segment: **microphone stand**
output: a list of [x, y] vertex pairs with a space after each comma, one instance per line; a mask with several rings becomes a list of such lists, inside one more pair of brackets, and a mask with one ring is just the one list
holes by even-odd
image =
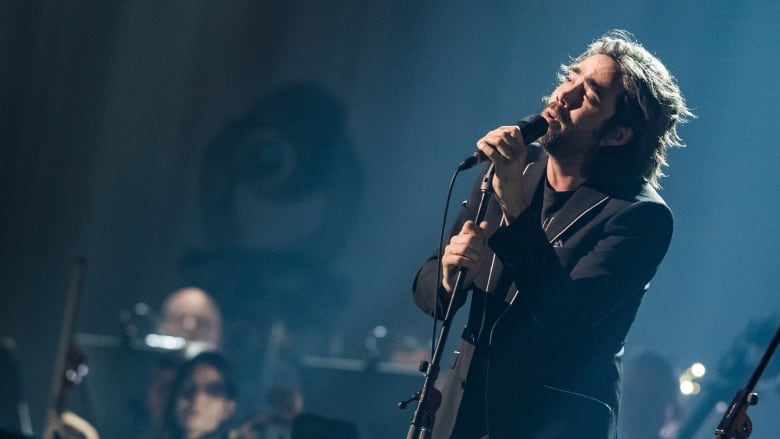
[[[439, 371], [442, 352], [450, 330], [455, 313], [454, 306], [456, 299], [467, 293], [463, 289], [467, 268], [460, 268], [450, 298], [444, 318], [440, 334], [435, 346], [432, 358], [430, 363], [424, 362], [420, 363], [420, 371], [425, 373], [425, 379], [422, 389], [409, 400], [399, 403], [399, 407], [404, 408], [410, 401], [417, 400], [418, 404], [416, 409], [406, 439], [429, 439], [432, 433], [436, 412], [441, 402], [442, 396], [438, 389], [434, 387]], [[492, 181], [495, 173], [494, 164], [491, 163], [482, 181], [480, 188], [482, 195], [478, 209], [474, 220], [477, 225], [483, 221], [490, 198], [493, 192]]]
[[751, 376], [746, 387], [738, 390], [719, 424], [715, 430], [715, 439], [745, 439], [749, 437], [752, 431], [752, 423], [747, 413], [748, 406], [758, 404], [758, 395], [753, 390], [774, 352], [780, 341], [780, 328], [779, 326], [770, 344], [761, 359], [758, 366]]

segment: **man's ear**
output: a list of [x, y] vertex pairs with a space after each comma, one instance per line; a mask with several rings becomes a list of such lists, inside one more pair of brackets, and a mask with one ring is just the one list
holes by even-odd
[[616, 126], [610, 130], [608, 134], [602, 138], [601, 144], [607, 146], [619, 146], [627, 144], [632, 141], [634, 133], [632, 129], [628, 127], [622, 126]]

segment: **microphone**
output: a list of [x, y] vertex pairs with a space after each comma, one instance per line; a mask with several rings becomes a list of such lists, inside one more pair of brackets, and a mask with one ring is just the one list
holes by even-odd
[[[534, 141], [547, 132], [548, 126], [546, 119], [539, 115], [532, 115], [522, 119], [516, 124], [520, 129], [524, 143], [527, 145]], [[481, 151], [475, 151], [472, 156], [466, 159], [458, 165], [457, 170], [461, 171], [469, 169], [478, 164], [488, 159]]]

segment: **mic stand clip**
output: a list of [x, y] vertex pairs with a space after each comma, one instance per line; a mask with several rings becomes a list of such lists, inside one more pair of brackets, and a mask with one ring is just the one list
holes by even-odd
[[753, 390], [774, 352], [780, 340], [780, 327], [779, 326], [775, 334], [767, 349], [763, 355], [756, 369], [751, 376], [746, 387], [738, 390], [719, 424], [715, 430], [715, 439], [747, 439], [750, 435], [752, 431], [752, 423], [747, 413], [748, 406], [758, 404], [758, 395]]

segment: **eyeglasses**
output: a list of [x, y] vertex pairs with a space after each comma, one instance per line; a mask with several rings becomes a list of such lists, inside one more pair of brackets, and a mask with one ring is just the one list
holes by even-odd
[[199, 385], [193, 382], [185, 383], [182, 387], [179, 393], [179, 398], [190, 399], [194, 399], [200, 391], [208, 396], [215, 398], [221, 398], [226, 396], [226, 390], [224, 382], [220, 381], [212, 381]]

